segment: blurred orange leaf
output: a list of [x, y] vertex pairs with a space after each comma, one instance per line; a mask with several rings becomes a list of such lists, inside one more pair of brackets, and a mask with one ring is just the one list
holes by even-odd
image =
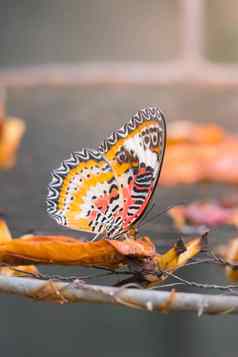
[[201, 181], [211, 181], [233, 183], [238, 183], [238, 136], [225, 133], [222, 128], [214, 124], [199, 125], [188, 122], [179, 121], [172, 124], [168, 129], [168, 134], [167, 147], [165, 155], [165, 160], [160, 181], [163, 185], [174, 185], [180, 183], [193, 183]]
[[12, 167], [15, 165], [16, 157], [16, 152], [18, 148], [23, 135], [25, 131], [25, 124], [23, 120], [18, 118], [6, 118], [6, 120], [1, 120], [0, 124], [0, 168], [4, 168], [7, 169]]
[[225, 245], [216, 249], [216, 253], [221, 257], [225, 260], [224, 261], [228, 263], [229, 264], [225, 265], [225, 269], [226, 275], [229, 280], [233, 282], [237, 282], [238, 280], [238, 238], [234, 238], [228, 242], [229, 243]]
[[[16, 267], [4, 266], [0, 267], [0, 273], [1, 275], [10, 276], [23, 276], [31, 274], [37, 275], [38, 271], [36, 267], [32, 265], [27, 265], [29, 266], [14, 266]], [[9, 243], [8, 244], [12, 241], [12, 237], [10, 232], [6, 223], [3, 219], [0, 218], [0, 245], [5, 243]]]
[[4, 124], [4, 121], [3, 117], [0, 116], [0, 139], [3, 131]]
[[189, 121], [184, 121], [176, 121], [168, 125], [168, 135], [167, 142], [169, 146], [180, 144], [215, 144], [219, 143], [224, 140], [225, 134], [223, 129], [217, 125], [213, 123], [208, 123], [199, 125]]
[[0, 244], [5, 243], [3, 242], [8, 242], [12, 240], [12, 237], [9, 229], [8, 228], [8, 227], [6, 223], [3, 218], [2, 220], [0, 217]]
[[36, 276], [40, 273], [39, 272], [37, 268], [33, 265], [27, 265], [29, 266], [24, 266], [6, 267], [1, 267], [0, 270], [0, 274], [6, 276], [18, 276], [20, 277], [29, 276], [29, 274]]

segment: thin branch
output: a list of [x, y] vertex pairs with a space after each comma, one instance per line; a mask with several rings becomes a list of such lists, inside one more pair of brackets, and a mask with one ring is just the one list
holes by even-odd
[[212, 314], [227, 313], [238, 313], [238, 297], [233, 296], [211, 295], [205, 295], [190, 293], [174, 293], [172, 298], [172, 292], [150, 290], [107, 287], [103, 286], [88, 285], [78, 281], [70, 284], [63, 282], [55, 282], [26, 278], [0, 276], [0, 292], [34, 299], [62, 303], [82, 302], [93, 303], [108, 303], [116, 305], [121, 305], [139, 309], [143, 309], [149, 311], [165, 311], [163, 307], [167, 305], [167, 311], [186, 311], [195, 312], [199, 314], [204, 313]]
[[174, 278], [185, 285], [192, 287], [207, 289], [212, 289], [226, 291], [230, 292], [235, 293], [234, 290], [237, 289], [238, 289], [238, 284], [220, 285], [216, 284], [204, 283], [200, 283], [192, 281], [187, 281], [189, 280], [184, 279], [177, 275], [173, 273], [168, 272], [167, 275], [172, 277]]
[[219, 257], [216, 253], [215, 255], [215, 252], [211, 249], [210, 248], [208, 252], [214, 260], [214, 264], [215, 263], [225, 266], [223, 267], [229, 267], [234, 270], [238, 270], [238, 264], [236, 263], [230, 262], [224, 259], [220, 256]]

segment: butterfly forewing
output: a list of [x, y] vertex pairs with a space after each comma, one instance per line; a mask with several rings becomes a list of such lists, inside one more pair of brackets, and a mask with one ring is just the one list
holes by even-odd
[[124, 230], [139, 219], [145, 210], [154, 191], [158, 180], [162, 164], [165, 146], [166, 136], [166, 129], [164, 119], [158, 108], [146, 108], [136, 113], [129, 122], [120, 129], [112, 134], [99, 148], [103, 155], [109, 163], [116, 178], [123, 200], [123, 209], [122, 213], [123, 225]]

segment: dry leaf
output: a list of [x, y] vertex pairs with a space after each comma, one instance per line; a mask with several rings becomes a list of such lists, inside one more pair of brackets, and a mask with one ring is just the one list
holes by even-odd
[[125, 256], [128, 256], [133, 257], [131, 256], [140, 257], [152, 257], [156, 254], [155, 247], [150, 238], [144, 236], [143, 240], [137, 240], [127, 239], [122, 241], [118, 240], [113, 240], [109, 241], [112, 246], [120, 253]]
[[29, 266], [24, 266], [6, 267], [1, 267], [0, 270], [0, 274], [6, 276], [16, 276], [20, 277], [29, 276], [29, 274], [34, 276], [38, 276], [39, 274], [39, 272], [37, 268], [33, 265], [27, 265]]
[[[32, 265], [27, 265], [29, 266], [20, 266], [8, 267], [6, 266], [0, 267], [0, 273], [1, 275], [10, 276], [29, 276], [29, 273], [34, 275], [38, 275], [38, 271], [36, 267]], [[6, 223], [3, 219], [0, 218], [0, 245], [12, 241], [12, 237], [10, 232]]]
[[168, 313], [170, 311], [171, 307], [173, 304], [176, 298], [176, 293], [175, 289], [172, 289], [172, 290], [168, 298], [164, 303], [160, 305], [160, 311], [166, 313]]
[[9, 264], [30, 264], [34, 263], [55, 264], [71, 265], [92, 266], [97, 266], [110, 268], [114, 268], [118, 267], [122, 264], [126, 264], [127, 260], [127, 256], [132, 256], [140, 258], [154, 254], [155, 250], [152, 243], [148, 238], [135, 240], [126, 240], [123, 247], [123, 241], [119, 242], [119, 241], [102, 240], [95, 242], [83, 242], [75, 238], [64, 236], [25, 236], [2, 244], [0, 244], [0, 261]]
[[[198, 254], [201, 250], [204, 244], [203, 243], [203, 237], [199, 238], [197, 238], [193, 239], [186, 243], [184, 243], [184, 251], [180, 252], [178, 248], [178, 244], [174, 244], [176, 245], [164, 254], [162, 255], [157, 254], [154, 259], [156, 266], [160, 269], [162, 273], [167, 272], [173, 273], [174, 272], [178, 269], [186, 265], [186, 264], [190, 259]], [[165, 273], [157, 280], [162, 281], [167, 277], [166, 273]]]
[[122, 241], [110, 240], [103, 240], [92, 242], [83, 242], [75, 238], [64, 236], [24, 236], [17, 239], [8, 239], [4, 238], [4, 233], [6, 236], [6, 225], [0, 222], [0, 259], [0, 263], [8, 264], [12, 266], [39, 264], [50, 264], [75, 265], [89, 267], [104, 267], [110, 269], [115, 269], [120, 267], [129, 265], [131, 261], [145, 269], [145, 278], [147, 277], [149, 282], [157, 283], [167, 278], [167, 274], [163, 274], [163, 272], [172, 272], [186, 264], [189, 259], [198, 254], [202, 246], [202, 239], [194, 239], [185, 244], [179, 240], [169, 251], [162, 255], [156, 252], [153, 242], [147, 237], [141, 238], [136, 240], [132, 239], [127, 239]]
[[35, 300], [40, 300], [57, 303], [61, 304], [66, 303], [67, 303], [67, 301], [61, 293], [59, 288], [57, 286], [53, 281], [49, 280], [49, 281], [43, 283], [41, 287], [32, 292], [30, 296], [29, 294], [29, 297]]

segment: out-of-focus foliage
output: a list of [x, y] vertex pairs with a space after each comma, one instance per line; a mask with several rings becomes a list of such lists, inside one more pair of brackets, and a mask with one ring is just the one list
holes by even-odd
[[8, 169], [14, 167], [16, 160], [16, 153], [26, 128], [23, 120], [18, 118], [10, 117], [5, 119], [1, 118], [0, 121], [0, 168]]
[[227, 278], [231, 281], [233, 282], [237, 282], [238, 280], [238, 238], [234, 238], [230, 240], [229, 241], [226, 245], [220, 246], [217, 249], [217, 254], [224, 260], [226, 268], [225, 269]]
[[219, 200], [201, 201], [193, 202], [187, 205], [179, 205], [169, 210], [169, 214], [172, 218], [174, 222], [177, 229], [183, 231], [185, 227], [190, 226], [196, 227], [199, 226], [204, 225], [208, 227], [214, 227], [220, 225], [226, 224], [238, 226], [238, 204], [237, 197], [231, 197], [230, 199], [228, 198]]
[[238, 152], [238, 136], [227, 133], [220, 127], [214, 124], [199, 125], [188, 122], [181, 121], [172, 123], [168, 128], [168, 136], [167, 147], [165, 157], [165, 161], [160, 181], [163, 185], [173, 185], [181, 183], [194, 183], [202, 181], [206, 181], [232, 183], [238, 183], [238, 162], [237, 158]]

